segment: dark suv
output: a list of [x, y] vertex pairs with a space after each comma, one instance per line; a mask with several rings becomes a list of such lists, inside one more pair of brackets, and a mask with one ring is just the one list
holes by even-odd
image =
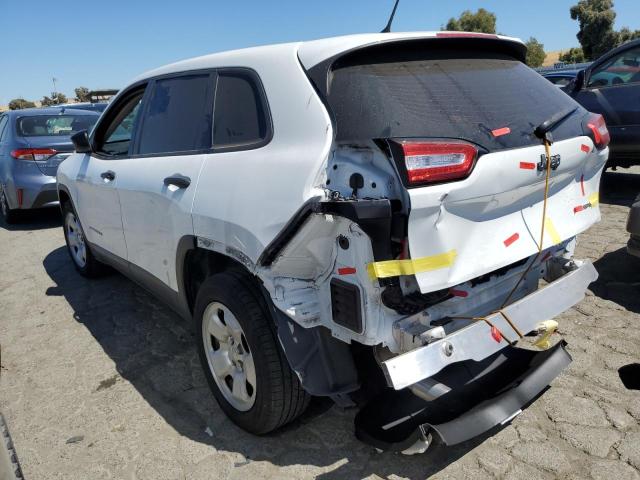
[[640, 39], [625, 44], [605, 54], [589, 67], [578, 74], [572, 86], [565, 90], [589, 111], [603, 115], [611, 136], [610, 153], [608, 167], [629, 167], [640, 163]]

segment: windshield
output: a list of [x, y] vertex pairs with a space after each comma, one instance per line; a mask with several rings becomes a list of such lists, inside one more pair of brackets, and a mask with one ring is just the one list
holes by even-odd
[[[521, 62], [508, 57], [494, 58], [471, 54], [466, 59], [461, 51], [448, 58], [445, 51], [437, 58], [428, 58], [427, 52], [405, 59], [397, 52], [392, 57], [361, 59], [356, 62], [340, 65], [331, 72], [328, 102], [335, 116], [338, 141], [400, 137], [456, 138], [468, 140], [492, 151], [540, 143], [533, 135], [535, 126], [557, 113], [578, 106], [571, 98]], [[582, 135], [581, 121], [565, 122], [553, 132], [557, 140]], [[510, 135], [497, 136], [492, 132], [509, 128]], [[584, 115], [585, 111], [580, 108], [575, 117]]]
[[17, 118], [17, 131], [19, 136], [27, 137], [38, 136], [70, 136], [81, 130], [91, 130], [91, 129], [99, 117], [96, 115], [76, 115], [68, 114], [66, 115], [42, 115], [23, 117]]

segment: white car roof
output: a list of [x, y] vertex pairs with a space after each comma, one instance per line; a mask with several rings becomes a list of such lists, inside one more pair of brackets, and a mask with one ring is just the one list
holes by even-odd
[[[272, 56], [275, 63], [279, 55], [297, 55], [305, 68], [309, 69], [327, 59], [346, 51], [365, 46], [397, 40], [406, 39], [434, 38], [443, 33], [453, 35], [458, 34], [468, 36], [463, 32], [441, 32], [431, 31], [425, 32], [369, 33], [340, 36], [308, 41], [260, 46], [228, 51], [192, 58], [167, 65], [144, 73], [133, 80], [134, 82], [155, 76], [185, 71], [220, 67], [251, 66], [251, 58], [267, 56]], [[523, 43], [520, 39], [498, 35], [490, 35], [500, 39], [514, 42]]]

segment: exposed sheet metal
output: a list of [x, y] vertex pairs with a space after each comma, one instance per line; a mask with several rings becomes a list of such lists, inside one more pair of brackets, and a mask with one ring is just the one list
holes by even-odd
[[[434, 375], [451, 363], [470, 359], [479, 361], [507, 346], [505, 341], [498, 342], [491, 336], [491, 327], [483, 321], [478, 321], [426, 346], [389, 359], [381, 364], [390, 384], [397, 390], [401, 389]], [[552, 318], [570, 308], [581, 300], [588, 285], [597, 279], [598, 275], [591, 262], [585, 262], [575, 270], [503, 309], [508, 316], [522, 332], [527, 333], [535, 329], [539, 322]], [[518, 338], [501, 313], [494, 313], [486, 318], [494, 325], [513, 340]]]

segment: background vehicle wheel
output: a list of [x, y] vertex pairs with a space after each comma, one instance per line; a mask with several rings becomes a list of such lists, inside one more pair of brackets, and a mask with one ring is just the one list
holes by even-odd
[[16, 223], [15, 222], [17, 218], [18, 212], [9, 208], [9, 205], [5, 193], [1, 191], [0, 196], [0, 211], [2, 214], [4, 221], [8, 224]]
[[291, 369], [276, 338], [275, 327], [264, 298], [250, 278], [245, 273], [229, 271], [212, 276], [203, 283], [197, 295], [194, 319], [199, 354], [206, 378], [217, 401], [228, 417], [244, 430], [256, 434], [264, 434], [290, 422], [300, 415], [307, 407], [310, 397], [302, 388], [296, 375]]
[[85, 239], [83, 230], [75, 211], [70, 203], [66, 202], [63, 206], [63, 225], [64, 235], [70, 257], [77, 271], [82, 275], [86, 277], [96, 277], [104, 273], [104, 265], [95, 259]]

